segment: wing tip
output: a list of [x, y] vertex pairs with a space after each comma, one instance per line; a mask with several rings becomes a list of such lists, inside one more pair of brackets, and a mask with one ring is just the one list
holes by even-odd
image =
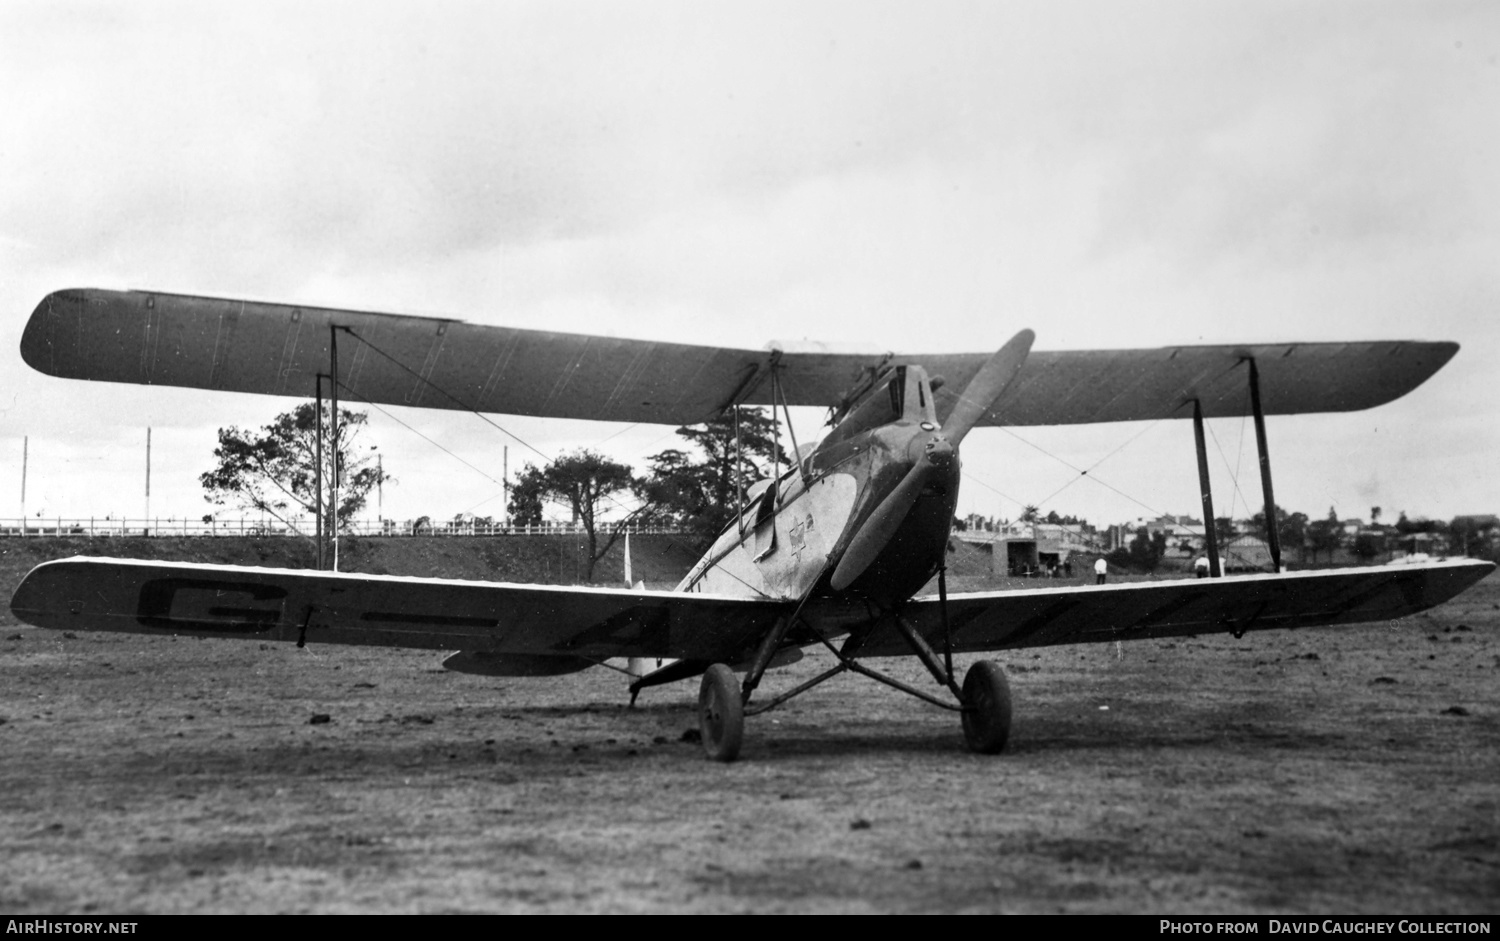
[[44, 374], [56, 376], [53, 355], [53, 327], [60, 308], [80, 304], [84, 292], [80, 289], [68, 288], [49, 293], [36, 305], [24, 327], [20, 343], [20, 351], [23, 361], [32, 368]]

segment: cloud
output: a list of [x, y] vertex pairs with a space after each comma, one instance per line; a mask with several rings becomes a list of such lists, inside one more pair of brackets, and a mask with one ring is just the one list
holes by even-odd
[[[1099, 348], [1193, 342], [1411, 336], [1464, 341], [1464, 353], [1398, 415], [1430, 430], [1429, 453], [1495, 455], [1494, 431], [1464, 423], [1489, 393], [1484, 365], [1500, 355], [1494, 258], [1500, 245], [1498, 9], [1482, 4], [750, 3], [73, 4], [0, 4], [0, 266], [0, 344], [13, 351], [22, 320], [45, 292], [75, 283], [141, 287], [458, 316], [487, 322], [758, 347], [772, 338], [850, 340], [903, 350], [993, 348], [1023, 325], [1038, 329], [1041, 347]], [[19, 402], [2, 418], [5, 437], [47, 428], [114, 447], [103, 427], [169, 423], [208, 441], [219, 423], [261, 424], [287, 403], [68, 384], [27, 373], [17, 360], [3, 387]], [[1289, 466], [1348, 451], [1369, 426], [1349, 422], [1278, 452]], [[605, 434], [541, 425], [535, 434], [588, 444]], [[1405, 467], [1424, 463], [1390, 432], [1381, 447]], [[997, 448], [993, 464], [1008, 475], [1019, 463]]]

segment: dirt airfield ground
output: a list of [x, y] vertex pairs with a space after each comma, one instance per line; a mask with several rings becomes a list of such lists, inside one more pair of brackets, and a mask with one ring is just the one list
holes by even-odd
[[[18, 625], [6, 611], [0, 629], [0, 912], [36, 914], [217, 912], [1034, 912], [1493, 915], [1500, 899], [1500, 578], [1492, 577], [1451, 604], [1387, 625], [1052, 649], [1004, 656], [1018, 706], [1011, 750], [995, 759], [965, 753], [957, 717], [862, 680], [843, 676], [750, 723], [740, 763], [710, 764], [683, 734], [695, 727], [696, 683], [647, 691], [632, 710], [620, 676], [598, 669], [563, 678], [504, 680], [447, 673], [434, 653], [48, 631]], [[7, 539], [1, 572], [8, 592], [36, 552]], [[768, 677], [763, 689], [783, 689], [827, 665], [819, 654]], [[885, 661], [894, 673], [930, 683], [913, 663]]]

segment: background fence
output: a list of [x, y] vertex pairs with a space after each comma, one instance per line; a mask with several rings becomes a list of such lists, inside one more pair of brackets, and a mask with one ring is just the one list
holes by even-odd
[[[315, 528], [313, 519], [294, 519], [287, 523], [275, 520], [241, 519], [209, 521], [163, 518], [156, 519], [98, 518], [77, 519], [59, 518], [0, 518], [0, 537], [115, 536], [154, 537], [207, 536], [290, 536], [311, 537]], [[549, 523], [533, 526], [510, 526], [472, 521], [434, 521], [419, 519], [413, 520], [358, 521], [347, 524], [340, 534], [351, 536], [511, 536], [534, 535], [583, 535], [587, 532], [579, 524]], [[636, 534], [675, 534], [682, 531], [675, 527], [631, 525], [618, 530]], [[605, 522], [599, 526], [600, 532], [616, 532], [618, 527]]]

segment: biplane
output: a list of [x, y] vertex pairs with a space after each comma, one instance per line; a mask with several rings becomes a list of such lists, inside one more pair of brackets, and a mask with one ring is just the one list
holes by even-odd
[[[616, 658], [660, 658], [666, 664], [630, 683], [631, 698], [647, 687], [699, 677], [698, 717], [707, 756], [728, 762], [740, 753], [745, 717], [768, 710], [844, 671], [868, 676], [959, 714], [967, 746], [979, 753], [1000, 753], [1009, 738], [1012, 706], [1007, 674], [994, 660], [977, 660], [958, 681], [953, 655], [1070, 644], [1385, 621], [1442, 603], [1493, 571], [1493, 564], [1466, 559], [1329, 571], [1283, 571], [1274, 525], [1267, 534], [1274, 562], [1272, 573], [1224, 577], [1211, 542], [1212, 578], [947, 594], [944, 562], [960, 484], [960, 445], [975, 428], [1179, 418], [1195, 422], [1206, 519], [1213, 519], [1202, 433], [1204, 418], [1254, 415], [1268, 521], [1275, 518], [1264, 416], [1367, 409], [1392, 400], [1419, 386], [1457, 352], [1457, 344], [1438, 342], [1305, 343], [1073, 352], [1033, 351], [1033, 333], [1023, 330], [993, 354], [879, 355], [782, 344], [748, 350], [503, 328], [452, 320], [153, 293], [78, 289], [53, 292], [35, 309], [21, 340], [25, 362], [50, 376], [304, 397], [323, 388], [371, 403], [507, 414], [687, 425], [750, 406], [826, 406], [831, 420], [822, 440], [797, 447], [785, 470], [741, 494], [734, 519], [673, 591], [552, 586], [76, 557], [40, 565], [25, 577], [10, 603], [17, 618], [41, 627], [449, 650], [449, 669], [491, 676], [560, 676]], [[830, 651], [833, 667], [763, 701], [754, 695], [768, 669], [815, 645]], [[927, 689], [881, 672], [870, 661], [917, 656], [935, 683]], [[937, 575], [938, 593], [918, 595]]]

